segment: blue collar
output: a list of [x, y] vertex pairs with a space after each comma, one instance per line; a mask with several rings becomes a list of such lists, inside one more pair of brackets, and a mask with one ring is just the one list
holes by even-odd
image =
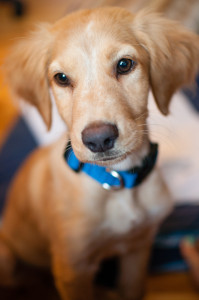
[[135, 187], [141, 183], [153, 169], [155, 165], [158, 153], [158, 145], [154, 143], [150, 143], [150, 150], [147, 156], [143, 160], [141, 166], [133, 168], [127, 171], [117, 171], [111, 170], [105, 167], [89, 163], [81, 163], [75, 155], [70, 143], [69, 143], [64, 154], [65, 159], [68, 164], [73, 171], [78, 172], [82, 171], [97, 181], [106, 189], [117, 190], [123, 188], [131, 189]]

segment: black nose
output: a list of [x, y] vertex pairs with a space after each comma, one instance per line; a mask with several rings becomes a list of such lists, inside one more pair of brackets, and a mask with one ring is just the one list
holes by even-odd
[[113, 148], [114, 146], [115, 141], [118, 137], [119, 136], [117, 126], [115, 125], [103, 123], [94, 123], [92, 124], [91, 124], [82, 131], [82, 140], [85, 146], [90, 150], [95, 153], [100, 152], [104, 152]]

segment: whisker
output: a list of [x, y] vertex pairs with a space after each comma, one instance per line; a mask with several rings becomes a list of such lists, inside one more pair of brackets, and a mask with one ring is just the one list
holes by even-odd
[[145, 112], [143, 113], [136, 118], [135, 121], [137, 121], [142, 118], [148, 115], [148, 112]]

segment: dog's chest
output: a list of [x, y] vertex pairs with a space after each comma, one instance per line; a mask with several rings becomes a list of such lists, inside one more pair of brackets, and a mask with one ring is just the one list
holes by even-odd
[[132, 192], [128, 190], [124, 190], [121, 192], [115, 192], [111, 193], [107, 200], [105, 204], [101, 223], [99, 226], [99, 230], [105, 231], [106, 233], [111, 235], [113, 234], [120, 235], [127, 234], [133, 230], [133, 229], [143, 222], [144, 218], [144, 213], [142, 209], [136, 204], [135, 198]]
[[[92, 249], [94, 248], [95, 255], [97, 253], [99, 253], [95, 256], [101, 259], [111, 256], [124, 254], [132, 250], [138, 242], [140, 234], [142, 234], [143, 229], [146, 229], [147, 224], [148, 224], [146, 215], [145, 210], [140, 207], [136, 202], [136, 198], [133, 192], [129, 190], [124, 190], [120, 192], [114, 192], [110, 194], [104, 202], [104, 205], [100, 211], [98, 211], [99, 215], [100, 215], [99, 222], [96, 222], [93, 228], [93, 232], [90, 237], [90, 241], [89, 245], [92, 245]], [[90, 249], [88, 252], [90, 253]]]

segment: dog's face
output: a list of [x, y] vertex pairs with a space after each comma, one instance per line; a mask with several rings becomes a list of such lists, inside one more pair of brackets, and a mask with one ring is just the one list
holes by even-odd
[[[147, 101], [149, 90], [151, 88], [160, 111], [164, 114], [168, 114], [168, 107], [170, 99], [175, 90], [193, 79], [198, 68], [199, 57], [198, 52], [199, 46], [198, 37], [183, 30], [174, 23], [165, 20], [153, 14], [141, 14], [134, 16], [121, 8], [103, 8], [94, 10], [77, 12], [61, 20], [49, 28], [39, 30], [21, 48], [22, 63], [17, 62], [14, 67], [24, 74], [24, 83], [18, 81], [13, 83], [15, 91], [37, 107], [48, 125], [50, 124], [50, 108], [49, 89], [55, 99], [59, 112], [68, 127], [73, 148], [78, 158], [82, 161], [96, 162], [100, 164], [110, 164], [123, 160], [128, 154], [141, 149], [146, 133]], [[32, 79], [32, 88], [25, 82], [27, 78]], [[15, 53], [13, 60], [17, 58]]]
[[81, 13], [78, 22], [75, 23], [73, 18], [69, 18], [69, 20], [60, 22], [58, 29], [56, 27], [57, 34], [54, 44], [56, 44], [49, 64], [48, 73], [49, 80], [58, 109], [69, 130], [72, 144], [75, 152], [81, 161], [95, 161], [99, 163], [121, 160], [129, 153], [138, 149], [141, 145], [143, 140], [145, 124], [145, 120], [147, 116], [147, 100], [149, 89], [149, 58], [145, 49], [136, 41], [128, 22], [126, 22], [122, 19], [118, 21], [109, 14], [102, 15], [94, 13], [86, 14]]

